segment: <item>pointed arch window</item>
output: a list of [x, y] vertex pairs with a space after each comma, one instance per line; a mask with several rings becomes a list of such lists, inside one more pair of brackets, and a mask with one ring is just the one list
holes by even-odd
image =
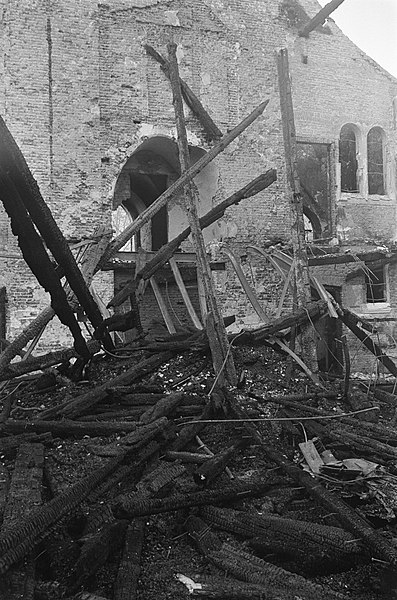
[[383, 129], [379, 127], [373, 127], [368, 133], [367, 137], [368, 177], [368, 193], [371, 195], [385, 195], [384, 169], [384, 147], [385, 149], [384, 139], [385, 135]]
[[357, 138], [355, 128], [351, 125], [348, 124], [343, 126], [340, 133], [339, 146], [339, 158], [341, 165], [341, 192], [359, 192], [358, 187], [357, 170], [358, 166], [357, 157]]

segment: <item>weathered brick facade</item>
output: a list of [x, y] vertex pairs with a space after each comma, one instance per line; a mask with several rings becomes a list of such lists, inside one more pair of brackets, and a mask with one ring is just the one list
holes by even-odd
[[[143, 44], [150, 44], [165, 56], [168, 40], [177, 42], [180, 72], [224, 133], [233, 127], [264, 99], [270, 98], [265, 113], [198, 177], [201, 214], [265, 170], [276, 167], [279, 179], [267, 191], [228, 210], [224, 218], [205, 233], [213, 258], [225, 260], [217, 242], [226, 242], [243, 260], [243, 266], [264, 307], [274, 315], [282, 286], [275, 270], [247, 253], [248, 244], [262, 246], [270, 239], [290, 240], [289, 213], [275, 53], [280, 47], [288, 47], [298, 141], [323, 144], [329, 159], [329, 237], [356, 251], [383, 245], [390, 246], [396, 239], [396, 213], [395, 174], [396, 126], [392, 103], [397, 94], [397, 81], [353, 45], [331, 21], [305, 38], [296, 36], [300, 22], [315, 15], [321, 7], [315, 0], [183, 0], [115, 0], [103, 1], [0, 0], [0, 111], [21, 148], [62, 231], [70, 240], [91, 236], [99, 225], [111, 227], [113, 209], [124, 200], [122, 177], [142, 170], [144, 152], [157, 155], [158, 174], [167, 184], [177, 177], [176, 135], [170, 85], [157, 63], [144, 52]], [[22, 261], [5, 214], [0, 211], [0, 286], [8, 287], [8, 338], [14, 337], [48, 300]], [[338, 141], [341, 127], [353, 123], [364, 141], [360, 147], [360, 193], [348, 194], [339, 192]], [[369, 129], [380, 126], [385, 134], [386, 195], [369, 196], [363, 147]], [[238, 327], [258, 320], [227, 261], [226, 270], [214, 273], [225, 314], [236, 314]], [[324, 283], [341, 287], [343, 299], [359, 312], [366, 313], [364, 279], [344, 283], [345, 270], [332, 267], [321, 273]], [[194, 161], [209, 148], [199, 122], [187, 111], [188, 138]], [[187, 222], [176, 200], [168, 206], [168, 238], [176, 234]], [[388, 306], [381, 308], [389, 319], [397, 315], [396, 278], [390, 277]], [[98, 278], [97, 288], [106, 301], [113, 293], [113, 273], [108, 271]], [[54, 322], [44, 340], [47, 347], [55, 346], [68, 335]]]

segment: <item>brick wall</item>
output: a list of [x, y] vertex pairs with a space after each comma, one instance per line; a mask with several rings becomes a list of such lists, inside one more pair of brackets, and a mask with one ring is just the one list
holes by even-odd
[[[281, 280], [271, 267], [257, 258], [247, 259], [248, 244], [264, 245], [270, 238], [290, 239], [290, 225], [276, 69], [274, 54], [281, 46], [289, 47], [297, 136], [332, 144], [334, 156], [341, 125], [348, 122], [357, 124], [365, 135], [372, 125], [380, 125], [388, 135], [388, 169], [394, 170], [395, 137], [392, 120], [392, 98], [397, 95], [397, 82], [364, 55], [330, 21], [328, 34], [314, 31], [307, 40], [296, 37], [296, 29], [280, 11], [281, 0], [115, 0], [110, 3], [25, 0], [1, 0], [0, 109], [21, 148], [65, 236], [76, 239], [92, 234], [99, 225], [110, 226], [113, 195], [117, 179], [125, 163], [145, 141], [156, 136], [176, 137], [170, 85], [157, 63], [146, 55], [142, 44], [149, 43], [164, 55], [169, 39], [176, 41], [181, 74], [225, 133], [265, 99], [270, 101], [263, 115], [216, 159], [216, 183], [206, 204], [220, 201], [265, 170], [276, 167], [279, 179], [270, 189], [229, 209], [220, 223], [209, 230], [214, 242], [226, 242], [236, 253], [263, 306], [274, 315], [281, 292]], [[396, 200], [394, 187], [387, 198], [338, 197], [333, 178], [332, 206], [343, 244], [390, 243], [396, 238]], [[0, 285], [7, 285], [9, 338], [17, 334], [48, 300], [19, 258], [5, 215], [0, 209], [0, 259], [2, 270]], [[214, 276], [225, 313], [235, 312], [238, 326], [251, 324], [258, 320], [228, 262], [225, 271]], [[198, 121], [186, 111], [189, 143], [204, 150], [209, 148]], [[53, 324], [48, 347], [69, 336]], [[108, 272], [99, 285], [102, 295], [110, 297], [113, 284]], [[309, 18], [320, 9], [316, 0], [300, 1]], [[220, 248], [213, 244], [213, 254], [223, 260]], [[331, 165], [333, 175], [337, 165]]]

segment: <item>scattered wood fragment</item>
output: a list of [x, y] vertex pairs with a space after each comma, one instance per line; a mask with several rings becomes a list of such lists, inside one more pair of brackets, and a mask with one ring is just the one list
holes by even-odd
[[129, 369], [124, 373], [86, 393], [73, 400], [43, 411], [40, 415], [40, 419], [46, 419], [61, 414], [67, 417], [75, 417], [90, 409], [102, 400], [107, 397], [107, 391], [109, 387], [123, 385], [130, 383], [154, 370], [171, 358], [172, 352], [163, 352], [140, 362]]
[[157, 402], [154, 406], [149, 408], [141, 415], [140, 419], [140, 423], [145, 425], [150, 423], [161, 417], [166, 416], [172, 415], [178, 406], [182, 403], [184, 394], [182, 392], [178, 392], [173, 394], [166, 396]]
[[213, 456], [195, 471], [194, 475], [194, 479], [197, 484], [203, 486], [210, 484], [213, 480], [219, 476], [226, 467], [228, 462], [234, 454], [245, 449], [250, 444], [251, 440], [246, 438], [242, 438], [224, 450]]
[[201, 552], [207, 557], [209, 561], [222, 570], [239, 580], [252, 584], [266, 586], [269, 597], [286, 598], [291, 592], [296, 596], [302, 597], [308, 600], [315, 600], [319, 598], [339, 600], [344, 597], [340, 594], [332, 591], [324, 586], [320, 586], [309, 581], [303, 577], [266, 562], [246, 552], [237, 551], [227, 544], [222, 544], [219, 539], [202, 519], [191, 515], [186, 522], [186, 527], [190, 534], [196, 542]]

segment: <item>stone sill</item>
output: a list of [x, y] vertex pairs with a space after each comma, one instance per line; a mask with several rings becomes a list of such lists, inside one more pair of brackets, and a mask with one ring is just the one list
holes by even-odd
[[396, 203], [396, 198], [388, 195], [376, 195], [364, 196], [359, 193], [355, 194], [347, 193], [341, 193], [339, 200], [341, 202], [346, 202], [358, 204], [373, 204], [377, 206], [381, 204], [389, 205]]

